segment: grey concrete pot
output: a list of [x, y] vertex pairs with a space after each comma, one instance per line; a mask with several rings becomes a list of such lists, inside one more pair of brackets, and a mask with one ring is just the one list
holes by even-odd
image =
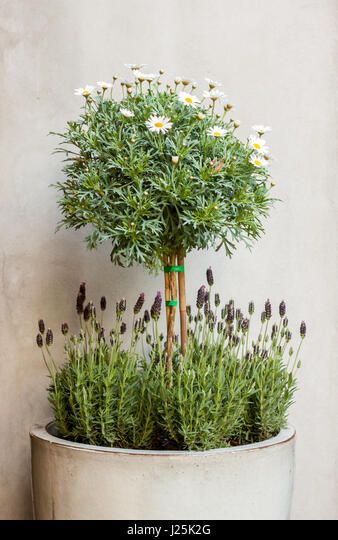
[[35, 518], [39, 520], [98, 520], [102, 519], [115, 520], [162, 520], [285, 520], [289, 518], [293, 483], [295, 432], [292, 428], [284, 430], [276, 437], [257, 444], [199, 452], [177, 451], [150, 451], [100, 447], [69, 442], [55, 436], [53, 423], [34, 426], [31, 432], [33, 498]]

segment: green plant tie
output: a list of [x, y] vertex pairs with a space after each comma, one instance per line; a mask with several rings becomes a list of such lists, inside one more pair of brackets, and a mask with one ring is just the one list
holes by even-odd
[[166, 266], [164, 267], [164, 271], [165, 273], [176, 272], [184, 272], [184, 266]]
[[170, 307], [174, 307], [177, 306], [178, 302], [177, 300], [168, 300], [170, 301], [166, 301], [166, 306]]

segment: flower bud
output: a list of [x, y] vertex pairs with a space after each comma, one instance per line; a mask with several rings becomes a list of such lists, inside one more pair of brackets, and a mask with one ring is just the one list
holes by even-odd
[[285, 334], [285, 338], [286, 342], [287, 342], [291, 341], [292, 335], [291, 331], [289, 330], [287, 330]]
[[209, 323], [209, 329], [212, 333], [214, 331], [215, 325], [215, 323], [212, 319]]
[[285, 301], [281, 301], [280, 305], [279, 306], [279, 313], [281, 318], [283, 318], [285, 316], [286, 310], [286, 306]]
[[200, 309], [203, 307], [205, 299], [205, 287], [203, 284], [198, 290], [196, 304], [197, 308]]
[[250, 315], [253, 315], [254, 313], [254, 303], [252, 300], [249, 304], [248, 311]]
[[278, 328], [277, 324], [273, 324], [271, 332], [271, 339], [272, 339], [276, 336], [278, 329]]
[[220, 304], [220, 295], [217, 293], [215, 293], [214, 299], [215, 305], [217, 308]]
[[107, 306], [106, 297], [104, 296], [102, 296], [100, 300], [100, 307], [102, 311], [105, 311]]
[[272, 315], [272, 310], [271, 303], [269, 299], [268, 298], [265, 304], [265, 315], [267, 320], [270, 320]]
[[243, 315], [240, 308], [237, 308], [235, 314], [237, 322], [238, 321], [243, 319]]
[[205, 118], [205, 114], [201, 113], [203, 112], [198, 112], [197, 117], [197, 119], [201, 121]]
[[79, 290], [79, 294], [81, 294], [85, 299], [86, 293], [86, 283], [84, 282], [83, 281], [80, 285]]
[[266, 320], [266, 314], [264, 310], [261, 314], [261, 323], [264, 324]]
[[172, 156], [171, 160], [173, 164], [176, 164], [174, 165], [178, 164], [179, 160], [179, 156]]
[[208, 301], [205, 301], [204, 306], [204, 314], [206, 318], [208, 318], [209, 310], [209, 306]]
[[79, 292], [78, 296], [77, 294], [76, 305], [76, 310], [79, 315], [81, 315], [83, 312], [84, 303], [85, 299], [85, 296], [84, 296]]
[[38, 347], [41, 348], [43, 347], [43, 338], [41, 334], [37, 334], [36, 338], [36, 342]]
[[155, 298], [150, 312], [151, 314], [151, 318], [156, 321], [158, 320], [160, 316], [162, 303], [162, 298], [161, 293], [162, 292], [158, 291]]
[[207, 282], [210, 287], [214, 284], [214, 280], [213, 273], [211, 267], [209, 267], [206, 272]]
[[46, 335], [46, 346], [48, 347], [52, 345], [53, 343], [53, 333], [51, 329], [48, 329]]
[[186, 307], [186, 314], [189, 318], [191, 315], [191, 307], [192, 306], [188, 305]]
[[119, 309], [120, 313], [124, 313], [126, 310], [126, 299], [124, 298], [122, 298], [119, 303]]
[[69, 327], [67, 323], [62, 323], [61, 327], [61, 331], [64, 336], [68, 334], [69, 330]]
[[234, 320], [235, 315], [234, 311], [234, 307], [233, 304], [229, 304], [228, 308], [227, 317], [227, 321], [228, 323], [232, 323]]
[[43, 335], [45, 331], [45, 324], [43, 320], [41, 318], [38, 322], [38, 324], [39, 332]]
[[89, 302], [84, 309], [83, 313], [83, 317], [85, 321], [88, 321], [90, 319], [91, 313], [91, 305]]
[[125, 322], [122, 322], [120, 326], [120, 333], [121, 335], [125, 334], [127, 327]]
[[245, 333], [248, 331], [249, 327], [249, 322], [248, 318], [244, 318], [241, 323], [241, 328], [244, 334]]
[[141, 310], [143, 306], [145, 297], [144, 293], [140, 293], [140, 294], [136, 303], [134, 307], [134, 314], [138, 314]]
[[134, 330], [136, 333], [140, 332], [140, 331], [142, 324], [142, 319], [140, 318], [138, 318], [135, 322], [134, 326]]
[[300, 327], [300, 335], [302, 339], [304, 339], [306, 335], [306, 323], [303, 321], [302, 320]]

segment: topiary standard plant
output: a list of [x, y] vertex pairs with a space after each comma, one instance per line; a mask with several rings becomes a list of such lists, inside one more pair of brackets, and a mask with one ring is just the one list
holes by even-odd
[[188, 80], [177, 78], [165, 85], [163, 81], [163, 69], [157, 74], [141, 73], [142, 65], [129, 65], [133, 81], [121, 81], [122, 96], [116, 97], [113, 91], [118, 79], [114, 75], [112, 83], [100, 82], [95, 93], [92, 85], [74, 91], [86, 99], [79, 120], [70, 121], [65, 132], [56, 134], [62, 138], [60, 152], [65, 153], [66, 163], [64, 170], [67, 180], [55, 184], [61, 195], [59, 203], [63, 217], [61, 226], [78, 229], [90, 224], [91, 230], [87, 238], [87, 245], [92, 249], [107, 240], [112, 242], [111, 261], [123, 266], [140, 264], [153, 271], [164, 268], [167, 327], [167, 354], [170, 365], [173, 350], [174, 328], [178, 288], [181, 332], [181, 351], [185, 353], [187, 337], [184, 262], [187, 253], [194, 249], [223, 248], [230, 257], [240, 241], [249, 246], [263, 233], [262, 219], [267, 215], [272, 202], [268, 170], [269, 150], [262, 137], [269, 128], [254, 125], [254, 133], [243, 143], [235, 134], [239, 123], [228, 117], [232, 107], [218, 87], [218, 83], [208, 80], [208, 88], [200, 98], [196, 93], [196, 85]]

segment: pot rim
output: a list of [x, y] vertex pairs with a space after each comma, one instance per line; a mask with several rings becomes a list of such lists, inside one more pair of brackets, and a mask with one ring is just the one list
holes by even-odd
[[247, 452], [253, 451], [259, 449], [265, 449], [285, 444], [295, 439], [296, 431], [294, 427], [290, 425], [286, 428], [281, 430], [277, 436], [257, 443], [232, 447], [219, 448], [202, 451], [170, 450], [142, 450], [123, 448], [98, 446], [68, 441], [53, 435], [48, 431], [55, 425], [54, 420], [50, 418], [46, 421], [38, 424], [34, 424], [30, 431], [30, 436], [32, 440], [37, 439], [59, 447], [63, 447], [75, 450], [99, 453], [106, 453], [143, 456], [176, 456], [180, 457], [189, 456], [207, 456], [211, 455]]

